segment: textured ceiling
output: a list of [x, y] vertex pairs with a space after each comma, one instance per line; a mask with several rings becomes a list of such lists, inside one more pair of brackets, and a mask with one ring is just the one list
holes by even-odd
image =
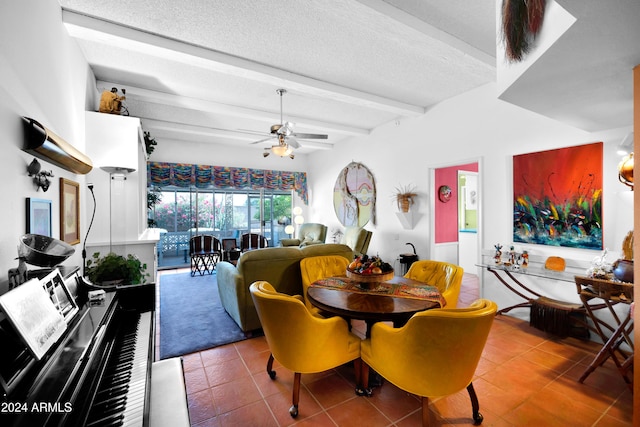
[[[273, 3], [260, 0], [59, 0], [68, 33], [77, 39], [98, 81], [98, 91], [115, 87], [127, 89], [127, 107], [132, 116], [141, 117], [144, 128], [156, 138], [255, 147], [258, 152], [274, 142], [250, 144], [269, 135], [269, 126], [280, 122], [280, 103], [276, 88], [288, 90], [283, 99], [284, 121], [294, 122], [296, 132], [328, 133], [328, 140], [301, 140], [301, 153], [348, 143], [350, 136], [365, 135], [382, 124], [401, 118], [421, 115], [438, 102], [496, 80], [496, 0], [281, 0]], [[542, 66], [531, 71], [502, 94], [502, 98], [535, 111], [555, 106], [554, 115], [566, 114], [549, 93], [545, 73], [551, 72]], [[580, 103], [588, 102], [588, 91], [580, 85], [579, 73], [572, 75], [572, 89], [580, 94]], [[608, 28], [606, 16], [598, 21], [589, 20], [589, 26]], [[577, 0], [566, 0], [581, 13], [589, 9]], [[618, 0], [625, 7], [637, 10], [637, 0]], [[561, 65], [580, 69], [582, 63]], [[554, 61], [550, 66], [564, 70]], [[544, 91], [546, 100], [536, 96]], [[562, 60], [562, 52], [553, 54]]]

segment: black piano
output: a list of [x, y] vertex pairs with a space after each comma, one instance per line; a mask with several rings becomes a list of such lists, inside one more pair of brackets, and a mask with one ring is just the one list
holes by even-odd
[[79, 310], [69, 319], [63, 336], [39, 360], [32, 355], [6, 317], [0, 312], [0, 384], [3, 393], [0, 411], [0, 426], [97, 426], [110, 425], [149, 426], [151, 373], [154, 358], [155, 314], [155, 284], [133, 285], [107, 291], [103, 303], [91, 303], [88, 299], [88, 289], [83, 283], [76, 267], [64, 272], [65, 280], [76, 299]]

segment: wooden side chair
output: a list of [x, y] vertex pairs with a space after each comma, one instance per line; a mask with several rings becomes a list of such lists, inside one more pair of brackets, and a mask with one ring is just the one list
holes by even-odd
[[189, 242], [190, 254], [190, 258], [191, 276], [195, 276], [196, 272], [203, 276], [205, 273], [212, 274], [218, 261], [219, 261], [222, 255], [222, 246], [220, 240], [210, 235], [198, 235], [191, 238]]
[[268, 247], [268, 240], [263, 235], [255, 233], [246, 233], [241, 236], [241, 252], [245, 252], [251, 250]]

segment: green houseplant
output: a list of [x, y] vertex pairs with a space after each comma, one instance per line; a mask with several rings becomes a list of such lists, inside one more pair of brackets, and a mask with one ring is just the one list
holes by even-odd
[[92, 283], [107, 284], [136, 284], [145, 283], [150, 274], [146, 272], [147, 268], [147, 264], [140, 261], [135, 255], [129, 254], [125, 257], [112, 252], [102, 257], [98, 251], [87, 262], [87, 275]]

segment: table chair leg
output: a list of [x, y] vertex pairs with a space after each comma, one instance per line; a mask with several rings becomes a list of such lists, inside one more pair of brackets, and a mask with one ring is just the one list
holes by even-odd
[[294, 375], [293, 395], [292, 398], [292, 406], [289, 411], [292, 418], [296, 418], [298, 415], [299, 396], [300, 388], [301, 377], [301, 373], [297, 372]]
[[356, 391], [355, 391], [358, 396], [363, 396], [372, 397], [372, 391], [369, 385], [369, 381], [370, 369], [367, 363], [361, 360], [360, 367], [360, 373], [359, 375], [361, 383], [361, 387], [356, 387]]
[[272, 354], [270, 354], [269, 357], [267, 364], [267, 368], [266, 369], [269, 376], [272, 380], [276, 378], [276, 371], [274, 370], [273, 369], [274, 358]]
[[430, 424], [429, 403], [429, 398], [424, 396], [421, 398], [422, 408], [422, 427], [428, 427]]
[[483, 419], [482, 415], [479, 411], [479, 402], [475, 391], [472, 382], [467, 387], [468, 394], [469, 394], [472, 406], [474, 425], [478, 425], [482, 423]]
[[[626, 373], [625, 365], [630, 356], [622, 352], [619, 347], [623, 342], [627, 342], [625, 337], [628, 335], [627, 328], [632, 319], [630, 315], [625, 318], [625, 319], [616, 329], [600, 350], [594, 359], [579, 379], [579, 383], [583, 383], [586, 378], [599, 366], [601, 366], [610, 356], [616, 365], [626, 383], [630, 383], [630, 380], [627, 378]], [[625, 358], [623, 361], [620, 361], [615, 353], [616, 349], [622, 353]]]

